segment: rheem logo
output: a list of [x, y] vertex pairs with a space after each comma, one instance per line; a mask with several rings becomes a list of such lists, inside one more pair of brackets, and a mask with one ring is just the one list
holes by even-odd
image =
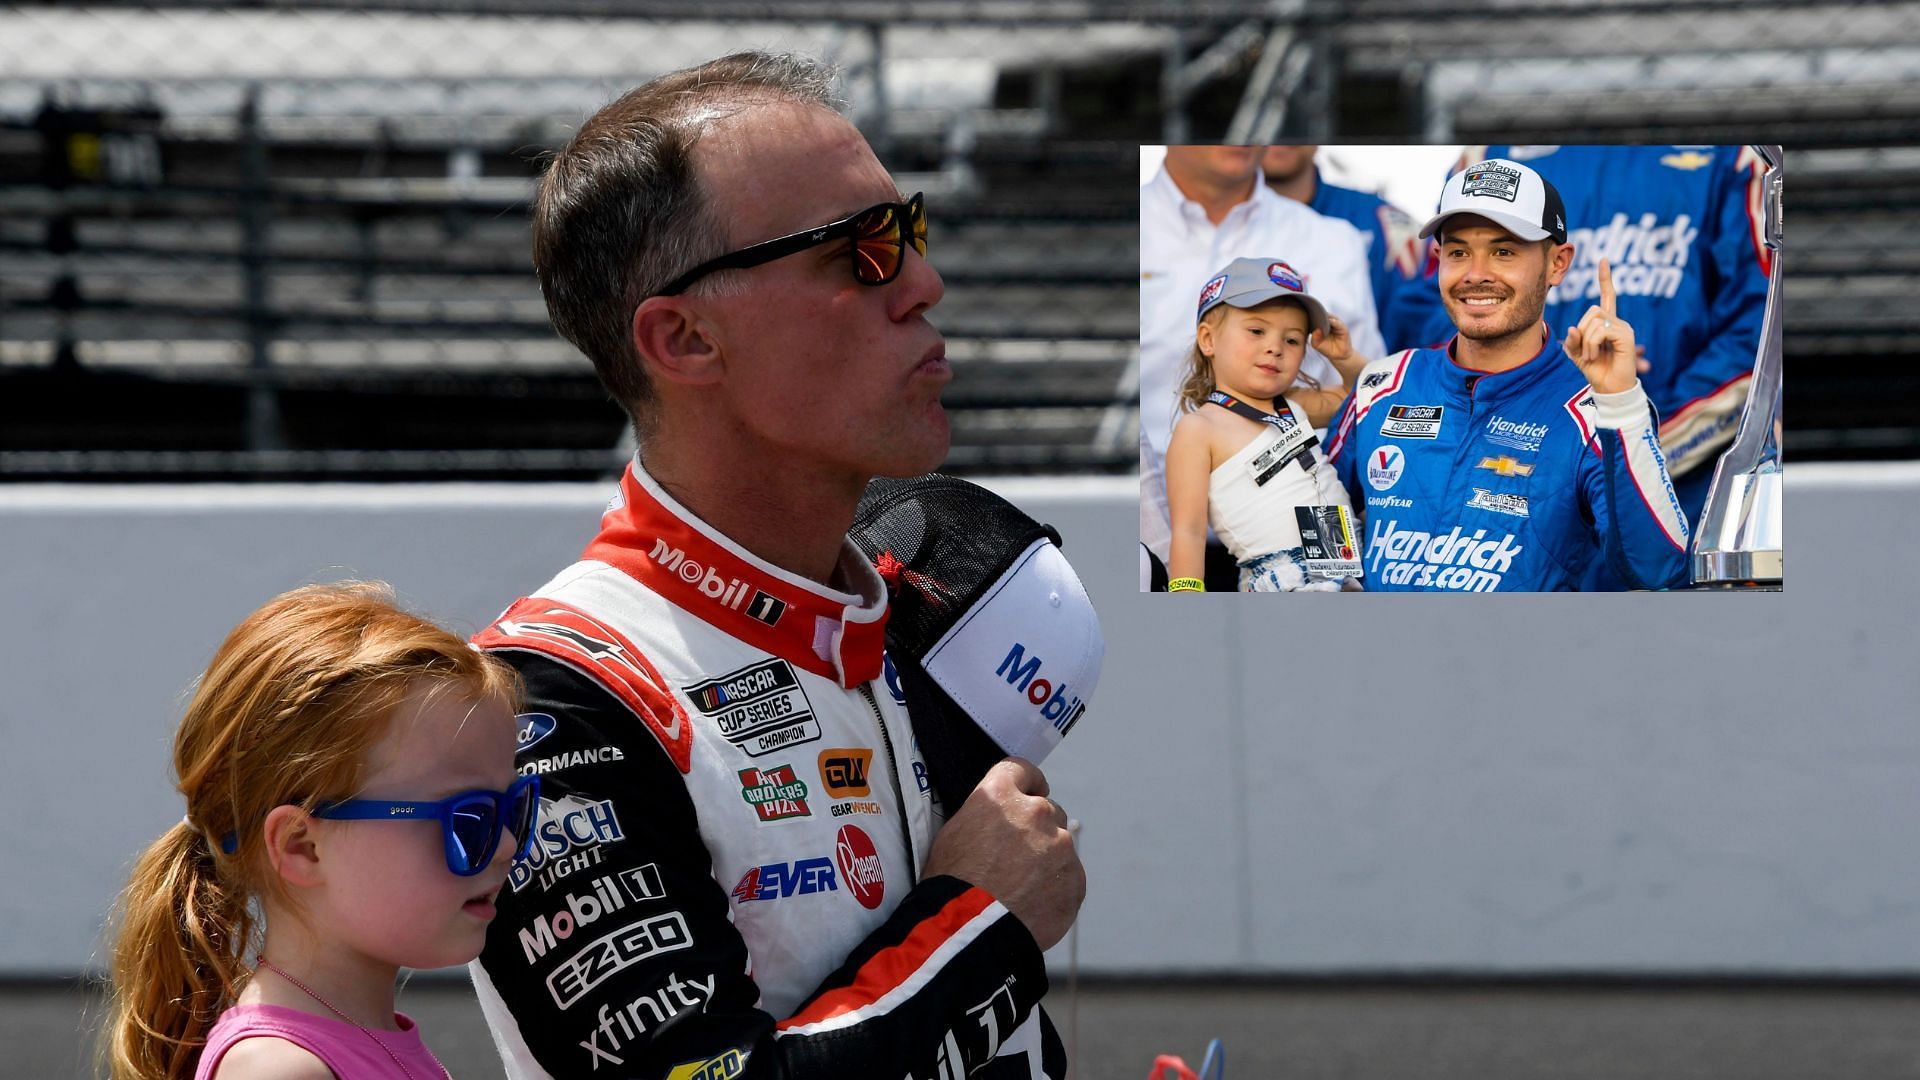
[[884, 875], [880, 857], [869, 836], [857, 826], [847, 825], [839, 830], [836, 840], [835, 856], [843, 879], [854, 896], [862, 906], [870, 910], [877, 908], [884, 897]]

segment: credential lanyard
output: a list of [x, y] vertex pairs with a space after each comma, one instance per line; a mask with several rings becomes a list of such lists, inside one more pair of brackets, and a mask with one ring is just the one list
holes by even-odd
[[[1292, 444], [1298, 438], [1303, 426], [1284, 399], [1277, 399], [1278, 414], [1268, 413], [1216, 389], [1208, 395], [1207, 401], [1245, 418], [1275, 427], [1282, 435], [1284, 443]], [[1318, 441], [1309, 428], [1305, 428], [1305, 439], [1289, 446], [1282, 452], [1287, 456], [1255, 481], [1262, 483], [1275, 471], [1289, 462], [1298, 462], [1303, 471], [1311, 473], [1313, 469], [1311, 455], [1306, 452], [1317, 446]]]

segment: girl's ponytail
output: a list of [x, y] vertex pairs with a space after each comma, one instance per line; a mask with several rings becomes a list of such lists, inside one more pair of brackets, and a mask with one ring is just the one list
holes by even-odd
[[[512, 668], [469, 647], [461, 638], [393, 606], [391, 592], [375, 582], [303, 587], [276, 598], [239, 623], [216, 653], [196, 689], [173, 741], [174, 771], [191, 819], [175, 825], [141, 855], [123, 896], [112, 960], [113, 990], [102, 1047], [114, 1080], [185, 1080], [193, 1075], [199, 1052], [221, 1011], [231, 1006], [250, 970], [243, 962], [255, 946], [255, 897], [287, 896], [265, 852], [261, 825], [275, 806], [345, 797], [358, 790], [367, 754], [411, 689], [424, 683], [480, 700], [518, 701], [518, 685]], [[215, 851], [215, 842], [231, 838], [232, 852]]]
[[108, 1016], [107, 1051], [113, 1080], [187, 1080], [193, 1076], [198, 1053], [218, 1015], [234, 995], [247, 969], [242, 962], [254, 927], [246, 895], [221, 883], [210, 840], [186, 821], [177, 824], [142, 853], [120, 902], [120, 924], [112, 958], [113, 987]]

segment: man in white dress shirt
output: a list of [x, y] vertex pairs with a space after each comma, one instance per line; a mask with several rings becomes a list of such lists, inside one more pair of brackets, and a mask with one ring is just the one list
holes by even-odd
[[[1217, 268], [1241, 257], [1282, 259], [1307, 279], [1308, 288], [1348, 329], [1356, 355], [1375, 360], [1386, 351], [1376, 320], [1366, 239], [1352, 224], [1320, 214], [1267, 188], [1258, 168], [1264, 147], [1171, 146], [1158, 173], [1141, 188], [1141, 293], [1140, 420], [1145, 450], [1155, 469], [1142, 468], [1143, 521], [1153, 512], [1166, 519], [1166, 492], [1147, 478], [1159, 473], [1171, 432], [1183, 368], [1194, 339], [1194, 317], [1200, 291]], [[1325, 392], [1298, 394], [1316, 428], [1325, 426], [1346, 396], [1339, 374], [1311, 346], [1300, 371], [1318, 382]], [[1141, 537], [1151, 549], [1155, 537]], [[1164, 561], [1168, 552], [1152, 549]]]

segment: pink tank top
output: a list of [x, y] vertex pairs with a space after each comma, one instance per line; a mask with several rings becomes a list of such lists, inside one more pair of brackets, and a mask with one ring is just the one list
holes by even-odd
[[[424, 1044], [416, 1025], [405, 1014], [394, 1014], [401, 1031], [374, 1031], [380, 1043], [392, 1050], [392, 1057], [359, 1027], [335, 1018], [314, 1015], [281, 1006], [249, 1005], [232, 1007], [223, 1012], [210, 1032], [196, 1069], [195, 1080], [210, 1080], [222, 1056], [235, 1044], [248, 1037], [269, 1036], [285, 1039], [317, 1056], [340, 1080], [393, 1080], [411, 1075], [416, 1080], [441, 1080], [449, 1075]], [[404, 1070], [396, 1066], [395, 1057], [406, 1066]]]

